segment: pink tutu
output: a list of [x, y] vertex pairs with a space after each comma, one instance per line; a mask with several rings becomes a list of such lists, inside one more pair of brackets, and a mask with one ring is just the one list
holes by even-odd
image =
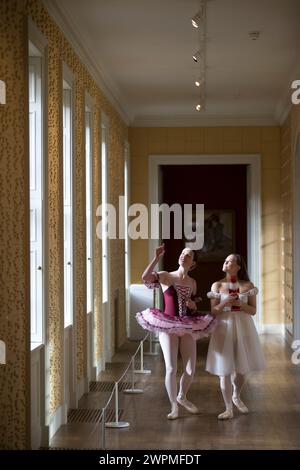
[[[170, 285], [163, 293], [164, 303], [164, 312], [156, 308], [148, 308], [140, 312], [136, 313], [136, 318], [139, 324], [146, 330], [154, 332], [165, 332], [169, 334], [174, 334], [180, 337], [189, 333], [195, 339], [197, 339], [208, 336], [216, 326], [217, 320], [209, 314], [203, 314], [198, 311], [193, 312], [187, 308], [187, 301], [192, 298], [192, 290], [190, 286], [179, 284]], [[155, 288], [160, 286], [158, 273], [154, 273], [156, 280], [152, 283], [145, 283], [148, 288]]]
[[198, 339], [209, 336], [209, 335], [216, 326], [216, 319], [209, 314], [204, 315], [197, 311], [194, 315], [174, 316], [167, 315], [157, 308], [147, 308], [147, 309], [137, 313], [136, 318], [139, 324], [146, 330], [154, 332], [165, 332], [170, 334], [174, 334], [181, 337], [186, 334], [190, 334], [194, 339]]

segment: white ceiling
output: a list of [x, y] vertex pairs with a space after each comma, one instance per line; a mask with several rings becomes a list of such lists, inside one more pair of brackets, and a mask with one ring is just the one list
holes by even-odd
[[[104, 89], [130, 125], [199, 125], [270, 124], [282, 121], [290, 103], [290, 84], [293, 79], [300, 79], [300, 0], [208, 0], [206, 31], [207, 36], [206, 53], [206, 110], [199, 113], [195, 109], [198, 99], [194, 81], [197, 76], [198, 68], [192, 59], [192, 55], [198, 48], [198, 33], [189, 20], [198, 10], [199, 0], [45, 0], [45, 4], [77, 51]], [[250, 40], [248, 32], [258, 30], [262, 33], [257, 41]]]

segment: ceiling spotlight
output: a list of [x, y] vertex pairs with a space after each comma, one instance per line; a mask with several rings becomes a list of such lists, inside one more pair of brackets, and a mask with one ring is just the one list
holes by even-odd
[[260, 31], [249, 31], [249, 36], [252, 40], [256, 40], [259, 39], [260, 35]]
[[191, 20], [193, 27], [198, 28], [199, 28], [200, 22], [202, 18], [201, 14], [199, 11]]
[[201, 104], [197, 104], [196, 106], [196, 110], [199, 111], [201, 110]]
[[201, 27], [200, 26], [201, 21], [203, 21], [205, 16], [205, 1], [207, 0], [201, 0], [200, 4], [201, 3], [199, 11], [197, 12], [191, 20], [193, 27], [197, 28]]
[[203, 80], [199, 78], [200, 79], [195, 80], [195, 86], [200, 87], [201, 83], [202, 85]]
[[197, 62], [201, 59], [203, 58], [203, 52], [200, 50], [199, 50], [193, 55], [193, 59], [196, 63]]

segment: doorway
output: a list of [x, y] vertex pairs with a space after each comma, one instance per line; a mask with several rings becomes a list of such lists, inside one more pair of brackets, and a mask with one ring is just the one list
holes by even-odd
[[[162, 202], [161, 185], [159, 182], [162, 167], [166, 165], [180, 165], [184, 166], [193, 165], [246, 165], [247, 195], [247, 246], [246, 257], [248, 261], [248, 270], [250, 278], [262, 293], [261, 284], [261, 255], [260, 251], [261, 243], [261, 209], [260, 205], [261, 197], [261, 155], [157, 155], [149, 155], [149, 204], [159, 204]], [[257, 329], [261, 332], [261, 319], [262, 303], [261, 296], [258, 296], [257, 313], [254, 318]], [[160, 243], [160, 239], [149, 239], [149, 261], [152, 260], [155, 247]]]
[[[241, 253], [247, 265], [247, 165], [163, 165], [162, 170], [162, 202], [171, 206], [176, 203], [183, 208], [185, 204], [205, 204], [204, 212], [205, 224], [204, 228], [205, 240], [202, 250], [198, 250], [199, 265], [190, 275], [197, 281], [198, 293], [202, 297], [201, 310], [210, 311], [210, 301], [205, 294], [210, 290], [213, 282], [223, 277], [222, 266], [224, 259], [231, 253]], [[179, 253], [185, 248], [186, 244], [183, 233], [182, 239], [165, 240], [166, 252], [163, 259], [164, 263], [163, 269], [169, 271], [177, 270]], [[171, 220], [171, 233], [173, 232]]]

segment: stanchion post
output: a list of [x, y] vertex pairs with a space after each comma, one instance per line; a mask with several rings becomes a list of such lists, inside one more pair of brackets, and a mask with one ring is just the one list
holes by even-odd
[[143, 344], [144, 340], [143, 339], [140, 343], [140, 359], [141, 365], [140, 370], [135, 370], [134, 372], [138, 374], [151, 374], [151, 370], [144, 369], [144, 365], [143, 350]]
[[144, 353], [144, 355], [151, 356], [159, 355], [158, 354], [158, 352], [153, 351], [153, 340], [152, 338], [153, 334], [154, 333], [150, 332], [149, 337], [149, 351]]
[[129, 427], [131, 423], [123, 421], [119, 421], [118, 414], [119, 416], [119, 399], [118, 386], [118, 382], [116, 382], [115, 385], [115, 421], [113, 422], [107, 422], [105, 425], [106, 427], [111, 428], [122, 428]]
[[102, 449], [105, 450], [105, 422], [106, 414], [106, 410], [104, 407], [102, 410]]
[[133, 356], [131, 361], [132, 365], [131, 373], [132, 377], [132, 382], [131, 389], [127, 389], [123, 390], [123, 393], [132, 394], [138, 394], [143, 393], [143, 391], [142, 389], [138, 389], [134, 388], [135, 385], [134, 380], [135, 382], [135, 377], [134, 375], [136, 371], [135, 372], [134, 366], [135, 368], [135, 363], [134, 356]]
[[118, 394], [118, 383], [116, 383], [115, 386], [115, 422], [117, 425], [119, 421], [118, 414], [119, 416], [119, 411]]

